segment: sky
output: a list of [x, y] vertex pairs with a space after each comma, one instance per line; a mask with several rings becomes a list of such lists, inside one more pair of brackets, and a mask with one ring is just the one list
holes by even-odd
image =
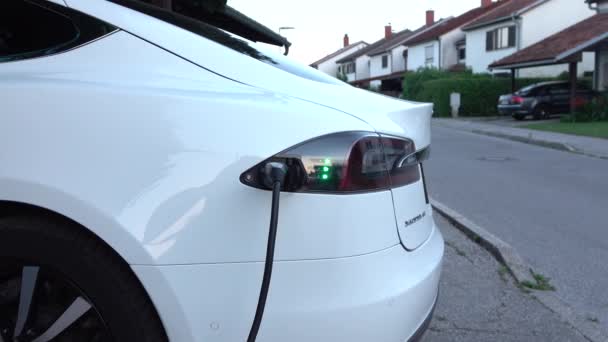
[[436, 20], [452, 16], [456, 16], [481, 5], [481, 0], [376, 0], [368, 1], [334, 0], [229, 0], [227, 4], [277, 32], [280, 27], [294, 27], [294, 30], [281, 30], [281, 34], [293, 44], [290, 50], [289, 56], [305, 64], [310, 64], [342, 47], [344, 34], [348, 33], [351, 43], [362, 40], [371, 44], [384, 36], [384, 26], [390, 23], [395, 32], [408, 28], [413, 30], [425, 24], [425, 10], [434, 9]]

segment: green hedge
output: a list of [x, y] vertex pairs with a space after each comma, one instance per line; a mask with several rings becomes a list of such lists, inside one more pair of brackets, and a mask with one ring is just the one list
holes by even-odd
[[[511, 93], [511, 80], [507, 78], [498, 78], [488, 74], [473, 74], [469, 71], [459, 73], [455, 73], [433, 69], [421, 69], [416, 72], [406, 74], [404, 78], [403, 93], [403, 98], [416, 101], [434, 103], [434, 116], [451, 116], [450, 93], [456, 92], [461, 94], [461, 106], [459, 116], [493, 116], [498, 115], [497, 107], [499, 95]], [[555, 78], [517, 78], [516, 83], [517, 89], [536, 83], [547, 81], [556, 80]], [[583, 80], [584, 83], [590, 80]]]
[[[430, 81], [425, 82], [416, 96], [416, 101], [429, 102], [434, 103], [435, 116], [451, 116], [450, 97], [451, 92], [457, 92], [461, 94], [461, 107], [459, 113], [462, 116], [493, 116], [498, 115], [497, 107], [499, 95], [511, 93], [511, 81], [507, 79], [479, 78], [471, 78], [469, 79], [446, 79]], [[517, 86], [518, 89], [534, 83], [545, 81], [540, 79], [517, 79]]]

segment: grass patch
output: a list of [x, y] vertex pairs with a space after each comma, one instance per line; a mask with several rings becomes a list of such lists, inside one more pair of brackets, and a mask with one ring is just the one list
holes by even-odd
[[535, 281], [535, 283], [528, 281], [523, 281], [521, 284], [523, 287], [535, 290], [544, 291], [555, 291], [555, 287], [554, 286], [550, 284], [550, 278], [546, 277], [531, 270], [530, 271]]
[[574, 123], [570, 122], [542, 123], [536, 123], [523, 126], [521, 127], [530, 129], [576, 135], [608, 139], [608, 121], [599, 121], [595, 122], [578, 122]]
[[507, 275], [509, 271], [507, 267], [503, 265], [501, 265], [498, 270], [498, 273], [503, 282], [507, 283], [508, 281]]

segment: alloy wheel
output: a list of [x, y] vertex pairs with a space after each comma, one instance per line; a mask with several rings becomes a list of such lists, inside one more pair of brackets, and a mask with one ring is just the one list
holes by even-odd
[[105, 323], [95, 307], [83, 292], [65, 276], [49, 267], [41, 266], [18, 261], [0, 260], [0, 342], [92, 341], [93, 342], [110, 341], [111, 337]]

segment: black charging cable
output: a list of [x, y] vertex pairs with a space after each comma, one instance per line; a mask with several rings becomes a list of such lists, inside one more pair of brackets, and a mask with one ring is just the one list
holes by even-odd
[[264, 183], [268, 188], [272, 189], [272, 194], [271, 215], [266, 254], [265, 264], [262, 284], [254, 319], [247, 341], [248, 342], [255, 342], [257, 337], [262, 320], [264, 312], [269, 289], [274, 259], [274, 254], [277, 230], [279, 211], [279, 202], [281, 189], [287, 172], [287, 167], [284, 163], [270, 162], [265, 165], [263, 172], [264, 178]]

